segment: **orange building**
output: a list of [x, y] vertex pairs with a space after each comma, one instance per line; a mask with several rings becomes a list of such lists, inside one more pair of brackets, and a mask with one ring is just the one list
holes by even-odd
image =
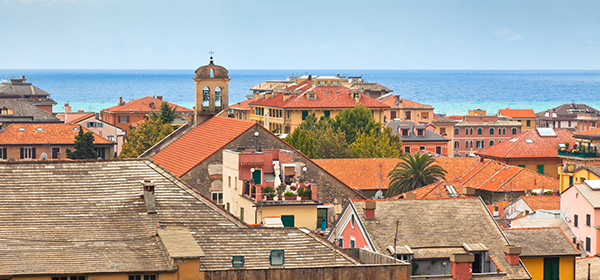
[[499, 110], [497, 115], [499, 120], [517, 121], [521, 123], [521, 131], [524, 132], [535, 128], [537, 124], [537, 117], [532, 109], [512, 109], [507, 108]]
[[[70, 124], [52, 123], [54, 124], [12, 124], [0, 133], [0, 159], [17, 159], [24, 160], [47, 159], [57, 159], [66, 158], [66, 149], [74, 150], [75, 137], [78, 136], [80, 125]], [[114, 153], [116, 143], [108, 140], [95, 133], [94, 134], [94, 140], [95, 148], [99, 158], [111, 158]], [[86, 128], [82, 128], [84, 133], [91, 132]]]
[[188, 115], [193, 113], [193, 110], [170, 103], [162, 100], [162, 96], [153, 97], [147, 96], [125, 103], [120, 97], [119, 105], [109, 108], [101, 110], [101, 120], [117, 127], [125, 131], [127, 135], [130, 129], [130, 125], [135, 126], [141, 122], [143, 122], [147, 116], [151, 116], [152, 112], [160, 113], [160, 108], [162, 103], [165, 102], [173, 108], [176, 107], [175, 114], [184, 114]]

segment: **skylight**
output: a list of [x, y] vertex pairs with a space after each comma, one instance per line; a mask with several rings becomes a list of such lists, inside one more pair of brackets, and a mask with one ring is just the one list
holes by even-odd
[[508, 141], [510, 142], [511, 143], [512, 143], [518, 140], [520, 138], [514, 138]]
[[525, 139], [525, 142], [529, 144], [533, 144], [533, 140], [531, 139]]
[[553, 128], [537, 128], [538, 134], [542, 137], [555, 137], [557, 136]]
[[558, 146], [561, 148], [566, 148], [566, 145], [563, 143], [558, 143]]

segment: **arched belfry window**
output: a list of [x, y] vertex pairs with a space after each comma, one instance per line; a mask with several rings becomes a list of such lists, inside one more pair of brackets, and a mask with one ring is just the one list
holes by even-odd
[[210, 102], [210, 91], [209, 87], [204, 87], [203, 92], [203, 101], [202, 106], [209, 106]]
[[210, 78], [213, 78], [214, 76], [214, 69], [211, 68], [210, 71]]
[[221, 106], [221, 89], [220, 87], [216, 87], [215, 90], [215, 106]]

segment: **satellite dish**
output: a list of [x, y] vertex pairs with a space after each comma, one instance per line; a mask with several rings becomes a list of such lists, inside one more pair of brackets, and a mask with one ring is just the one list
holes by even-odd
[[383, 190], [378, 190], [373, 197], [373, 199], [383, 199], [384, 197], [382, 191]]
[[38, 159], [43, 160], [47, 160], [48, 158], [48, 157], [47, 153], [43, 152], [40, 156], [40, 158]]

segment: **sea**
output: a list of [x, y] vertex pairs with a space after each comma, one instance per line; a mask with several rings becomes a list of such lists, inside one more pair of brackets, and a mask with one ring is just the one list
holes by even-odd
[[[466, 115], [470, 109], [484, 109], [491, 115], [504, 108], [532, 108], [536, 113], [566, 103], [584, 103], [600, 110], [600, 70], [426, 70], [238, 70], [230, 69], [229, 99], [231, 104], [246, 100], [245, 96], [251, 93], [250, 88], [267, 80], [284, 80], [289, 76], [297, 76], [306, 74], [323, 75], [360, 76], [366, 81], [379, 83], [391, 89], [402, 98], [434, 106], [436, 114], [457, 115]], [[49, 93], [58, 104], [54, 106], [54, 112], [63, 112], [65, 103], [70, 104], [74, 111], [98, 112], [102, 109], [117, 105], [120, 97], [127, 101], [147, 96], [163, 96], [164, 100], [192, 109], [194, 105], [194, 69], [180, 70], [52, 70], [0, 69], [0, 80], [6, 80], [23, 76], [35, 86]]]

